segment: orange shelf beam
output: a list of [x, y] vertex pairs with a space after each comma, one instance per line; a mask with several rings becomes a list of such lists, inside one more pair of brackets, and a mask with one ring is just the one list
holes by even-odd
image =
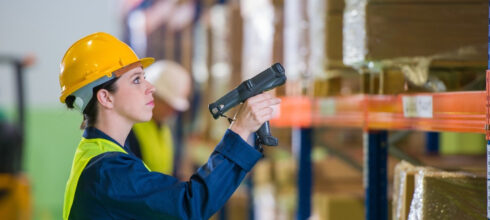
[[[367, 127], [370, 129], [406, 129], [426, 131], [439, 131], [468, 132], [485, 133], [486, 108], [485, 107], [486, 91], [477, 91], [475, 92], [454, 92], [427, 94], [401, 95], [391, 96], [369, 96], [367, 103]], [[407, 116], [407, 103], [402, 100], [409, 98], [413, 106], [419, 97], [428, 97], [432, 104], [430, 114], [432, 116], [419, 116], [415, 115]]]
[[278, 117], [270, 120], [271, 125], [277, 127], [312, 127], [312, 120], [311, 116], [312, 110], [312, 99], [307, 97], [299, 96], [297, 97], [282, 97]]
[[365, 127], [365, 121], [364, 119], [366, 116], [364, 111], [366, 103], [366, 96], [362, 95], [354, 95], [356, 96], [351, 96], [331, 98], [321, 98], [313, 100], [313, 107], [314, 111], [312, 112], [313, 124], [315, 126], [323, 126], [346, 127]]
[[283, 97], [278, 118], [271, 120], [272, 125], [278, 127], [306, 127], [317, 126], [350, 127], [369, 129], [384, 129], [393, 130], [406, 129], [426, 131], [441, 131], [464, 132], [485, 133], [486, 115], [486, 91], [474, 91], [470, 92], [456, 92], [401, 95], [358, 95], [342, 97], [324, 98], [313, 99], [305, 97]]

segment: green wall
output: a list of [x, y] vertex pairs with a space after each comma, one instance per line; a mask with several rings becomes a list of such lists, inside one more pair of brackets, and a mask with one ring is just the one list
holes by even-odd
[[62, 215], [62, 208], [65, 184], [68, 178], [74, 153], [81, 136], [82, 131], [78, 128], [82, 119], [81, 114], [75, 111], [70, 111], [61, 108], [57, 109], [46, 109], [31, 109], [26, 112], [26, 147], [24, 157], [24, 168], [31, 182], [34, 205], [34, 219], [61, 219]]
[[472, 133], [466, 133], [444, 132], [440, 132], [440, 154], [443, 155], [484, 155], [486, 152], [486, 142], [484, 134]]

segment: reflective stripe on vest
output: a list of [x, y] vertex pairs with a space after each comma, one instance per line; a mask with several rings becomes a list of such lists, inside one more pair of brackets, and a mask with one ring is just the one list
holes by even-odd
[[133, 130], [139, 142], [142, 159], [147, 166], [153, 171], [160, 172], [168, 175], [172, 175], [173, 169], [173, 145], [171, 132], [169, 127], [164, 124], [159, 128], [156, 123], [152, 120], [148, 121], [149, 122], [138, 123], [133, 126]]
[[67, 220], [69, 216], [72, 204], [73, 204], [75, 193], [80, 175], [89, 161], [94, 157], [103, 153], [110, 152], [117, 152], [128, 153], [118, 145], [108, 140], [100, 138], [88, 139], [82, 138], [76, 151], [73, 162], [70, 175], [66, 185], [65, 193], [64, 197], [63, 214], [63, 219]]

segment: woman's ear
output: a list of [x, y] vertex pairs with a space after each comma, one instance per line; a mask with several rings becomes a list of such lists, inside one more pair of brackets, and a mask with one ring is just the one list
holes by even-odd
[[114, 100], [112, 95], [108, 90], [104, 89], [100, 89], [99, 91], [98, 89], [96, 96], [98, 101], [103, 108], [112, 109], [114, 106]]

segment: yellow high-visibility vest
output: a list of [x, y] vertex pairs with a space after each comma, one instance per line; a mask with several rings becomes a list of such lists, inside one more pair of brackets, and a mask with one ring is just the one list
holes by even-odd
[[133, 130], [135, 135], [138, 140], [140, 147], [142, 158], [145, 164], [147, 164], [150, 170], [163, 173], [168, 175], [172, 175], [173, 169], [173, 146], [172, 135], [170, 129], [167, 125], [163, 125], [159, 128], [157, 124], [153, 120], [147, 121], [149, 122], [138, 123], [133, 126]]
[[72, 165], [71, 172], [68, 180], [66, 185], [64, 197], [63, 214], [63, 219], [68, 220], [70, 212], [74, 199], [75, 193], [80, 175], [86, 166], [89, 161], [94, 157], [103, 153], [108, 152], [117, 152], [128, 153], [118, 145], [108, 140], [100, 138], [88, 139], [82, 138], [76, 151]]

